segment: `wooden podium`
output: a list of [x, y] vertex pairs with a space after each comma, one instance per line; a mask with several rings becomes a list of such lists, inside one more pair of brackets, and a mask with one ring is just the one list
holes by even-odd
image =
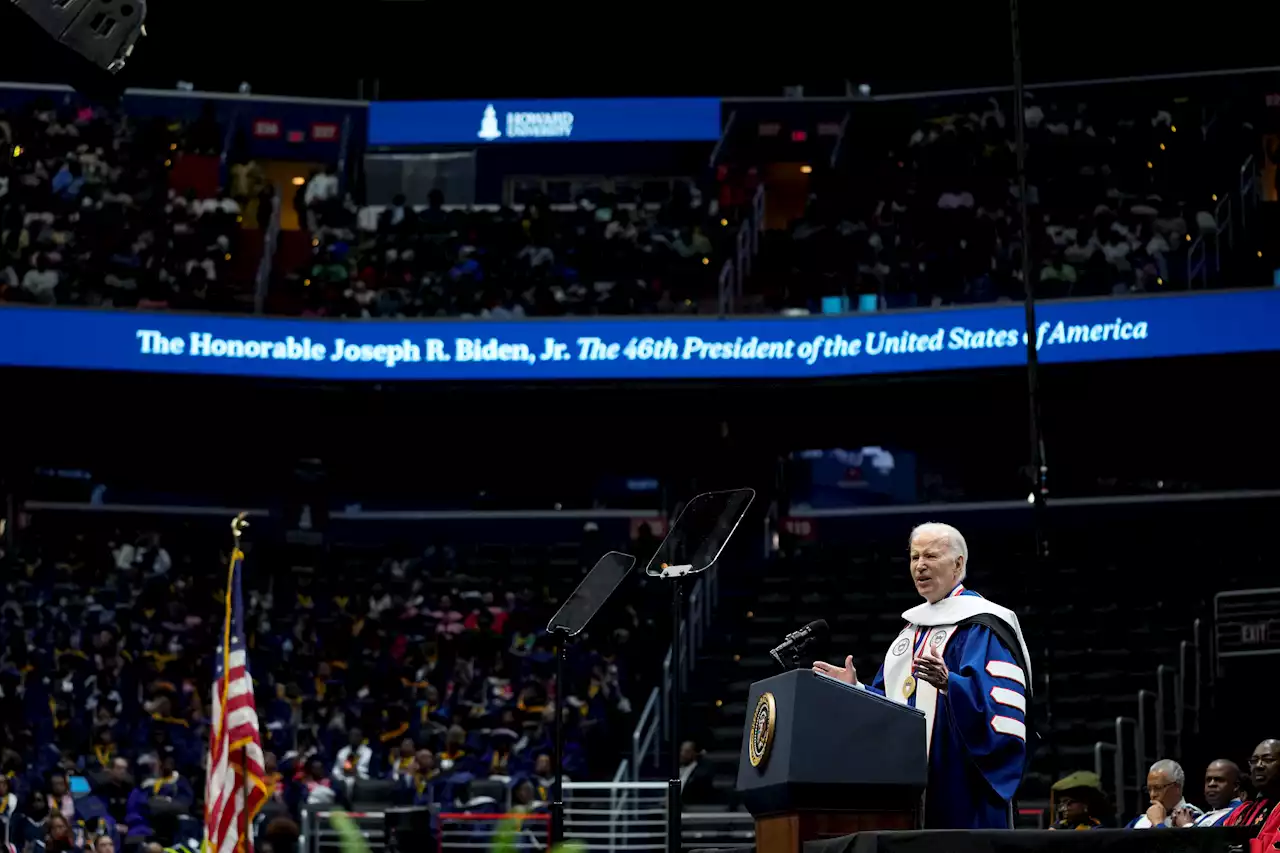
[[757, 853], [799, 853], [805, 841], [843, 836], [861, 831], [920, 828], [928, 765], [924, 714], [884, 698], [800, 669], [757, 682], [751, 686], [736, 788], [755, 820]]

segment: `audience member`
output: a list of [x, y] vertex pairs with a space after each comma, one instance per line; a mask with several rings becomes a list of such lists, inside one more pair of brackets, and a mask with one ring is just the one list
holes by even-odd
[[1126, 828], [1137, 829], [1161, 828], [1173, 825], [1174, 819], [1180, 815], [1190, 817], [1192, 823], [1203, 814], [1202, 810], [1186, 801], [1183, 795], [1185, 774], [1180, 764], [1170, 759], [1161, 759], [1152, 765], [1147, 775], [1146, 791], [1150, 799], [1150, 805], [1144, 814], [1132, 820]]
[[1280, 800], [1280, 739], [1266, 739], [1258, 744], [1248, 761], [1251, 782], [1254, 788], [1254, 796], [1237, 807], [1222, 824], [1228, 826], [1256, 826], [1264, 824], [1272, 813], [1278, 811], [1275, 806]]
[[716, 803], [716, 796], [714, 785], [714, 771], [709, 762], [704, 760], [701, 752], [693, 741], [684, 741], [680, 748], [680, 764], [681, 798], [682, 802], [689, 805], [698, 805]]
[[1105, 799], [1100, 780], [1095, 772], [1081, 771], [1062, 778], [1052, 786], [1052, 790], [1058, 818], [1048, 829], [1055, 830], [1088, 830], [1102, 827], [1099, 817], [1105, 813]]
[[1240, 805], [1246, 793], [1242, 787], [1240, 768], [1236, 763], [1227, 759], [1217, 759], [1209, 764], [1205, 771], [1204, 791], [1206, 803], [1209, 809], [1199, 818], [1193, 820], [1187, 813], [1175, 814], [1174, 819], [1175, 826], [1216, 826], [1222, 824], [1235, 808]]

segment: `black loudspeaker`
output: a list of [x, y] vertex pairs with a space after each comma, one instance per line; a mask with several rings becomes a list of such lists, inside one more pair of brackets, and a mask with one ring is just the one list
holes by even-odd
[[14, 4], [58, 42], [70, 48], [102, 69], [114, 73], [123, 68], [144, 28], [147, 8], [146, 0], [12, 0]]
[[[0, 0], [0, 56], [4, 57], [6, 79], [37, 79], [41, 82], [64, 82], [91, 96], [115, 99], [121, 94], [120, 85], [114, 81], [114, 75], [122, 69], [144, 31], [148, 0]], [[36, 33], [41, 30], [61, 46], [63, 50], [52, 50]]]

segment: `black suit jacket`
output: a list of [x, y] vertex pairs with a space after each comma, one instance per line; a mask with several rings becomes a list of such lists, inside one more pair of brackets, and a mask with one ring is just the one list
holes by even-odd
[[717, 797], [714, 785], [715, 770], [706, 758], [699, 758], [695, 763], [694, 768], [682, 786], [681, 797], [683, 803], [692, 805], [713, 804], [717, 802]]

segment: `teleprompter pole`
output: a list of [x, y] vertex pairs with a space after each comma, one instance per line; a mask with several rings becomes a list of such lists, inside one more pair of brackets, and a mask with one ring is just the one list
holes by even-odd
[[676, 577], [671, 580], [672, 592], [671, 619], [672, 627], [672, 657], [670, 701], [670, 776], [668, 784], [667, 811], [667, 836], [666, 853], [681, 853], [682, 843], [680, 756], [679, 724], [682, 695], [681, 617], [684, 578]]
[[[1031, 498], [1033, 506], [1033, 533], [1035, 546], [1033, 571], [1038, 579], [1048, 578], [1050, 552], [1047, 529], [1048, 472], [1042, 426], [1038, 355], [1039, 337], [1036, 316], [1035, 287], [1031, 249], [1033, 243], [1028, 205], [1028, 186], [1026, 164], [1025, 88], [1019, 0], [1010, 0], [1015, 142], [1018, 201], [1022, 238], [1021, 272], [1024, 286], [1025, 325], [1031, 476]], [[1040, 696], [1050, 731], [1053, 723], [1052, 696], [1045, 688]], [[1041, 683], [1047, 688], [1053, 668], [1052, 655], [1046, 652]]]

